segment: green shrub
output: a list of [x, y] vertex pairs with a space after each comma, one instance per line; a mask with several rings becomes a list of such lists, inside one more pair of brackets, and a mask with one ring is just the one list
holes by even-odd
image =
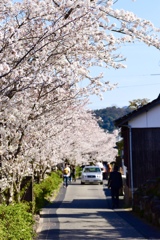
[[52, 172], [50, 176], [49, 176], [40, 183], [38, 184], [34, 184], [34, 188], [33, 189], [34, 193], [35, 209], [35, 213], [38, 213], [41, 209], [41, 208], [47, 204], [48, 200], [49, 197], [53, 194], [54, 190], [56, 190], [58, 189], [60, 184], [62, 183], [62, 179], [59, 173], [60, 172]]
[[33, 229], [33, 225], [34, 221], [33, 220], [32, 213], [29, 212], [30, 207], [28, 204], [24, 203], [15, 203], [17, 204], [7, 205], [0, 205], [0, 240], [29, 240], [33, 239], [34, 235]]
[[45, 206], [48, 197], [52, 195], [54, 191], [59, 189], [60, 183], [62, 183], [62, 179], [61, 174], [60, 172], [52, 172], [44, 181], [39, 184], [35, 184], [33, 188], [34, 196], [34, 200], [33, 202], [25, 203], [16, 203], [9, 205], [3, 205], [5, 204], [0, 205], [0, 240], [32, 240], [35, 236], [34, 227], [33, 214], [38, 213], [41, 208]]

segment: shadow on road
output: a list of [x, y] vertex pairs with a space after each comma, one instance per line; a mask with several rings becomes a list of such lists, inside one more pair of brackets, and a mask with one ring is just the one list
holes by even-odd
[[[111, 240], [116, 239], [160, 239], [160, 231], [158, 231], [154, 228], [152, 226], [148, 225], [133, 215], [131, 211], [127, 211], [122, 207], [124, 206], [123, 197], [120, 200], [120, 209], [111, 210], [111, 200], [110, 191], [104, 184], [103, 188], [106, 198], [107, 199], [73, 199], [73, 201], [64, 201], [64, 198], [66, 189], [62, 188], [56, 200], [45, 208], [40, 215], [43, 219], [43, 228], [38, 237], [37, 240], [51, 239], [58, 240], [64, 239], [69, 240], [84, 240], [88, 239], [96, 240], [107, 239]], [[70, 229], [66, 228], [60, 229], [59, 219], [63, 219], [66, 225], [70, 223]], [[73, 229], [72, 224], [73, 222], [77, 224], [77, 228]], [[58, 208], [62, 209], [61, 213], [57, 215], [57, 210]], [[78, 228], [79, 225], [82, 226], [83, 220], [85, 224], [83, 228]], [[137, 232], [138, 232], [144, 237], [137, 237]], [[124, 238], [115, 238], [120, 234]], [[125, 224], [130, 227], [128, 230], [125, 226]], [[104, 228], [100, 228], [99, 226], [103, 225], [104, 223]], [[92, 184], [89, 189], [92, 190]], [[75, 186], [80, 184], [74, 183]], [[66, 209], [66, 214], [64, 210], [64, 209]], [[84, 236], [88, 237], [85, 239]]]

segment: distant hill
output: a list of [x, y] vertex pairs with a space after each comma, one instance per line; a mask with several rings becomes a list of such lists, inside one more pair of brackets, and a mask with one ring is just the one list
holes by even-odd
[[131, 112], [132, 110], [128, 107], [119, 108], [119, 107], [114, 106], [112, 107], [108, 107], [104, 109], [95, 110], [93, 111], [96, 117], [99, 118], [99, 116], [102, 120], [103, 121], [98, 121], [99, 126], [105, 130], [105, 131], [112, 132], [115, 128], [113, 121]]

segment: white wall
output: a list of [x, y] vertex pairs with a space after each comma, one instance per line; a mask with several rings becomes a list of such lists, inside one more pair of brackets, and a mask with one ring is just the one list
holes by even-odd
[[129, 122], [129, 126], [130, 124], [132, 128], [145, 128], [149, 127], [147, 128], [154, 127], [160, 127], [160, 105], [158, 105], [151, 109], [147, 112], [141, 114], [136, 117], [130, 121]]

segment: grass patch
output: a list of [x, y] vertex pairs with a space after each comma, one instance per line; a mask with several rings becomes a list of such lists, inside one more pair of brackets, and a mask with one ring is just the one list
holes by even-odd
[[34, 184], [33, 190], [34, 194], [35, 209], [34, 210], [35, 213], [39, 213], [39, 212], [43, 207], [47, 205], [47, 204], [50, 200], [51, 197], [53, 197], [53, 194], [56, 194], [63, 180], [60, 173], [58, 172], [52, 172], [50, 176], [46, 177], [42, 182], [38, 184]]

